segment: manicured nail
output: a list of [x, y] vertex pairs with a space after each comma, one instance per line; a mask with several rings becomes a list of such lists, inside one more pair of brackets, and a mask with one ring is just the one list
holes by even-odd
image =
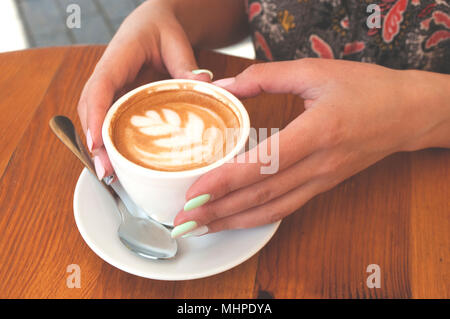
[[93, 141], [92, 136], [89, 129], [88, 128], [86, 135], [87, 145], [90, 152], [92, 152], [93, 145]]
[[176, 238], [189, 232], [197, 228], [197, 223], [194, 221], [189, 221], [177, 226], [172, 230], [171, 235], [172, 238]]
[[235, 78], [233, 77], [229, 77], [231, 78], [226, 78], [216, 81], [215, 80], [212, 84], [222, 87], [225, 87], [230, 85], [235, 82]]
[[114, 180], [115, 176], [114, 174], [111, 175], [104, 178], [103, 177], [103, 181], [108, 185], [111, 185]]
[[94, 157], [94, 162], [96, 173], [98, 177], [99, 180], [102, 180], [104, 177], [105, 173], [105, 169], [102, 163], [101, 162], [100, 158], [97, 156]]
[[211, 197], [212, 196], [208, 194], [204, 194], [193, 198], [187, 202], [184, 206], [184, 211], [188, 211], [194, 209], [203, 205], [209, 201]]
[[209, 230], [207, 226], [205, 225], [203, 225], [186, 234], [181, 237], [184, 238], [185, 238], [193, 236], [201, 236], [207, 233], [208, 233]]
[[213, 78], [213, 74], [210, 70], [204, 69], [195, 69], [197, 70], [192, 70], [191, 72], [196, 75], [202, 74], [204, 73], [209, 75], [211, 81]]

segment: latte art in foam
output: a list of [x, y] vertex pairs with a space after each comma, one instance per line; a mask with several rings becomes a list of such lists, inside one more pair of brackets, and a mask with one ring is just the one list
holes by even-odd
[[164, 91], [155, 93], [146, 99], [125, 108], [115, 122], [113, 141], [118, 149], [124, 156], [140, 165], [157, 170], [176, 171], [192, 169], [208, 165], [225, 156], [236, 144], [239, 133], [239, 122], [237, 117], [230, 108], [218, 101], [204, 94], [190, 91]]
[[[177, 104], [170, 104], [170, 103], [161, 108], [161, 114], [154, 110], [150, 110], [145, 113], [145, 116], [135, 115], [131, 117], [130, 124], [139, 129], [139, 132], [152, 138], [145, 143], [139, 143], [133, 144], [136, 151], [142, 156], [141, 160], [149, 165], [160, 168], [169, 166], [174, 167], [183, 167], [197, 163], [201, 163], [215, 160], [213, 156], [222, 150], [223, 139], [222, 132], [226, 132], [226, 124], [219, 116], [206, 108], [197, 105]], [[181, 108], [186, 109], [186, 114], [182, 117], [175, 111]], [[155, 147], [167, 149], [159, 152], [154, 152]], [[153, 151], [146, 151], [153, 148]], [[219, 157], [223, 157], [221, 153]], [[202, 117], [197, 114], [202, 114]]]

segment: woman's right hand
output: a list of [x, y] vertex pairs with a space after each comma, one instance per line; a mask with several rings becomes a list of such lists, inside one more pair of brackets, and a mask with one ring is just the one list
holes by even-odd
[[167, 1], [149, 0], [144, 3], [127, 17], [109, 44], [82, 91], [78, 106], [78, 112], [88, 147], [93, 156], [96, 170], [99, 179], [113, 175], [113, 170], [103, 144], [101, 133], [103, 121], [107, 111], [111, 105], [115, 95], [127, 83], [133, 81], [143, 65], [147, 64], [160, 72], [167, 72], [174, 78], [185, 78], [206, 81], [210, 81], [212, 77], [206, 72], [195, 74], [191, 71], [198, 69], [191, 45], [187, 36]]

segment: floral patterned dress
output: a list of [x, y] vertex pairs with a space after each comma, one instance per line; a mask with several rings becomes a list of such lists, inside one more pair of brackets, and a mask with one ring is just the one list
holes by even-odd
[[398, 69], [419, 69], [450, 74], [450, 0], [297, 0], [247, 0], [247, 11], [257, 58], [268, 61], [277, 60], [289, 60], [307, 57], [314, 57], [344, 59], [372, 63]]

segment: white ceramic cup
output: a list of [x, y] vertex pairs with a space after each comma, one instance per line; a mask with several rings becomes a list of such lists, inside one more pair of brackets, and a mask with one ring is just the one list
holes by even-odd
[[[152, 218], [163, 224], [172, 226], [176, 214], [183, 209], [185, 202], [185, 195], [187, 190], [199, 177], [233, 159], [244, 148], [249, 135], [250, 127], [249, 117], [245, 108], [237, 98], [227, 91], [209, 83], [192, 80], [174, 79], [154, 82], [134, 89], [117, 100], [108, 111], [104, 120], [102, 131], [103, 141], [114, 171], [124, 189], [133, 201]], [[114, 146], [110, 133], [110, 126], [113, 116], [120, 106], [131, 97], [143, 91], [156, 92], [154, 91], [179, 89], [182, 84], [188, 84], [191, 89], [212, 96], [229, 106], [240, 120], [240, 135], [234, 148], [221, 159], [207, 166], [189, 170], [168, 172], [155, 170], [140, 166], [124, 157]]]

